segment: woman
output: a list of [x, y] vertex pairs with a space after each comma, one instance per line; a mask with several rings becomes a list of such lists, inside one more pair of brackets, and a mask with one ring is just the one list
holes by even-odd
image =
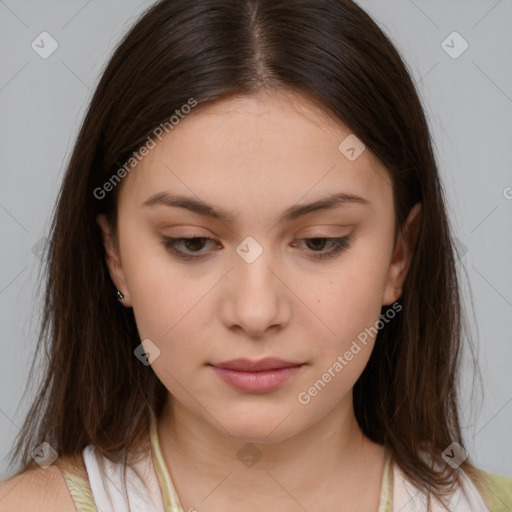
[[11, 462], [19, 461], [20, 472], [2, 485], [3, 506], [59, 510], [143, 511], [316, 510], [504, 510], [512, 504], [512, 479], [476, 469], [464, 447], [459, 420], [457, 382], [462, 334], [462, 318], [455, 256], [443, 192], [422, 107], [405, 65], [388, 39], [362, 9], [349, 0], [230, 0], [208, 1], [162, 0], [149, 9], [126, 36], [110, 60], [92, 100], [69, 163], [56, 210], [48, 259], [46, 303], [40, 343], [49, 350], [45, 379], [19, 437]]

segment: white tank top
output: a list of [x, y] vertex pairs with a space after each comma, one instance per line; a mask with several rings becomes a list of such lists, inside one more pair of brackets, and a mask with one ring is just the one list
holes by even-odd
[[84, 461], [86, 468], [92, 493], [96, 507], [103, 512], [129, 512], [133, 511], [164, 512], [163, 500], [158, 481], [151, 459], [147, 457], [133, 466], [127, 466], [124, 462], [114, 463], [102, 456], [98, 456], [92, 446], [88, 446], [83, 452]]

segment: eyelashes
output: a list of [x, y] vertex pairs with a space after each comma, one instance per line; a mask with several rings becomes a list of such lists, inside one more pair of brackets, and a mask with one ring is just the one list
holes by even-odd
[[184, 238], [162, 237], [162, 243], [169, 252], [174, 255], [184, 260], [197, 260], [205, 258], [204, 252], [199, 255], [195, 255], [198, 251], [185, 252], [177, 248], [181, 245], [189, 243], [195, 244], [198, 241], [214, 241], [214, 239], [210, 237], [196, 237]]
[[314, 248], [311, 252], [313, 257], [320, 259], [329, 258], [335, 257], [337, 255], [350, 247], [350, 245], [348, 237], [315, 237], [309, 238], [300, 239], [300, 241], [314, 241], [314, 243], [321, 241], [323, 244], [322, 248], [326, 246], [326, 242], [331, 244], [331, 249], [327, 251], [319, 251], [318, 247]]
[[[215, 239], [208, 237], [195, 237], [183, 238], [163, 237], [161, 242], [169, 253], [182, 260], [190, 261], [197, 260], [203, 260], [209, 257], [207, 252], [200, 252], [206, 242], [215, 242]], [[313, 243], [316, 247], [304, 250], [307, 257], [319, 260], [331, 258], [335, 257], [350, 247], [349, 237], [314, 237], [308, 238], [298, 239], [302, 242]], [[328, 243], [331, 248], [327, 251], [323, 250]], [[179, 248], [184, 246], [187, 251]], [[321, 248], [317, 247], [320, 241]]]

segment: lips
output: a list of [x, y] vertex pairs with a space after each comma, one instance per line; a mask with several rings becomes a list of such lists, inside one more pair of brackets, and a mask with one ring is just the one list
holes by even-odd
[[223, 381], [239, 391], [247, 393], [266, 393], [277, 389], [288, 380], [297, 375], [305, 364], [287, 361], [277, 358], [266, 358], [258, 361], [247, 359], [237, 359], [221, 363], [210, 365], [215, 372]]
[[212, 366], [236, 371], [247, 372], [259, 372], [300, 366], [304, 363], [286, 361], [279, 358], [271, 357], [258, 360], [253, 360], [242, 358], [214, 364]]

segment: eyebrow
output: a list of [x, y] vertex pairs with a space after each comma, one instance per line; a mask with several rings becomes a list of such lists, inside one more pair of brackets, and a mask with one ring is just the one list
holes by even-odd
[[[166, 192], [160, 192], [153, 195], [142, 204], [143, 207], [151, 207], [156, 205], [160, 205], [183, 208], [203, 216], [209, 217], [227, 223], [233, 223], [235, 216], [220, 208], [210, 205], [203, 201], [195, 198], [176, 194], [170, 194]], [[330, 210], [335, 208], [353, 204], [368, 206], [371, 203], [366, 199], [355, 194], [349, 193], [337, 193], [306, 204], [296, 204], [286, 209], [279, 217], [278, 222], [289, 222], [297, 219], [310, 213], [325, 210]]]

